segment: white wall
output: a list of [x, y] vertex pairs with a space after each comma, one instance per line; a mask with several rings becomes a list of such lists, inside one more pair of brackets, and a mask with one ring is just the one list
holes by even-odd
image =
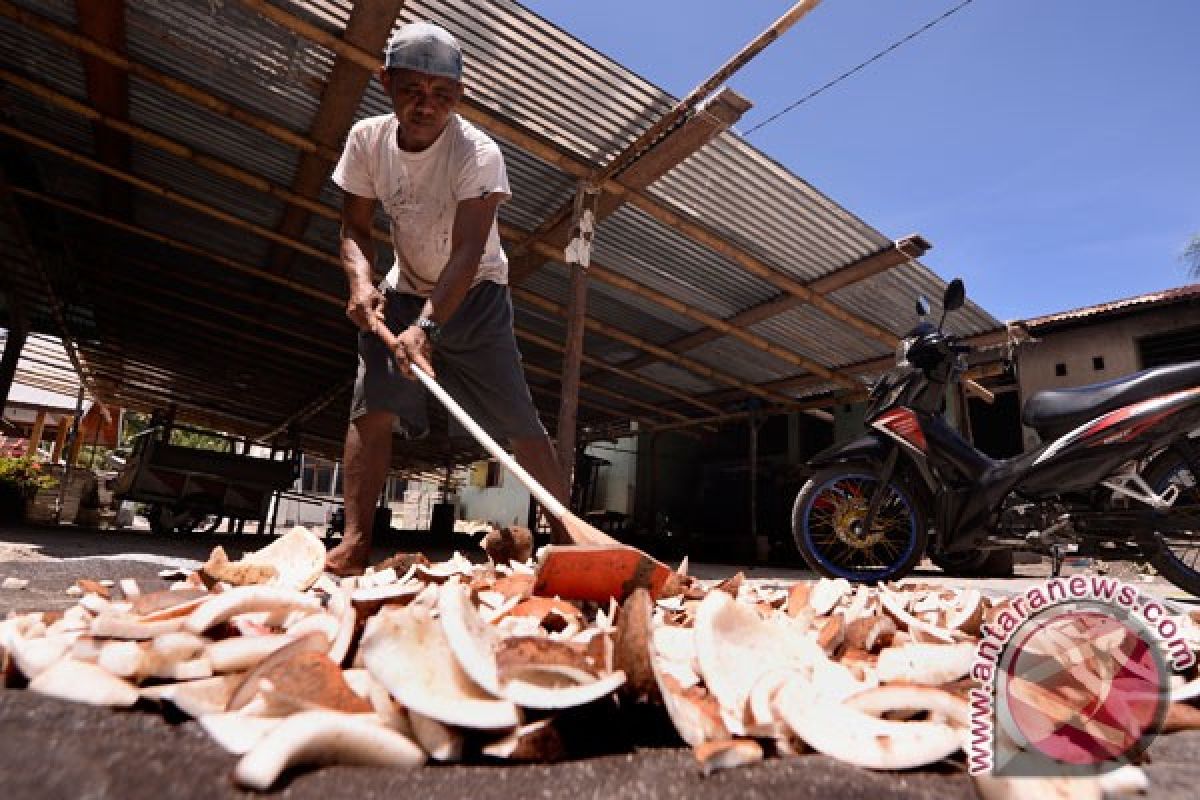
[[[1116, 379], [1142, 369], [1138, 349], [1138, 340], [1147, 335], [1194, 326], [1197, 322], [1194, 308], [1184, 307], [1158, 310], [1052, 333], [1034, 333], [1038, 341], [1021, 344], [1018, 353], [1018, 374], [1022, 405], [1034, 392], [1046, 389], [1072, 388]], [[1035, 446], [1039, 441], [1036, 433], [1030, 429], [1022, 428], [1026, 447]], [[1064, 377], [1055, 375], [1056, 364], [1065, 364], [1067, 373]], [[1094, 357], [1104, 358], [1104, 369], [1096, 370], [1093, 366]]]
[[465, 484], [458, 491], [459, 502], [456, 517], [460, 519], [473, 520], [483, 520], [505, 526], [513, 524], [522, 525], [527, 524], [530, 494], [510, 472], [502, 468], [501, 473], [500, 486], [488, 488], [478, 488]]
[[589, 455], [609, 461], [611, 465], [600, 469], [593, 507], [584, 511], [613, 511], [633, 515], [637, 468], [637, 437], [628, 437], [618, 440], [615, 444], [607, 442], [591, 444], [585, 452]]

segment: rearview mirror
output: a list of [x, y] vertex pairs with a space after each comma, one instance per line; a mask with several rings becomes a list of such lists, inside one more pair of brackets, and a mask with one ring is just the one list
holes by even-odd
[[923, 318], [929, 315], [931, 311], [931, 305], [929, 300], [924, 294], [917, 296], [916, 305], [916, 312], [919, 318]]
[[965, 287], [961, 279], [956, 278], [950, 282], [946, 288], [943, 301], [943, 308], [944, 312], [955, 311], [963, 306], [965, 298]]

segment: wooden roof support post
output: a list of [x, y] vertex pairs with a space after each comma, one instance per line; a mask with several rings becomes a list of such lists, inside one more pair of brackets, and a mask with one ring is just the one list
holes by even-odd
[[595, 222], [594, 212], [597, 189], [581, 181], [576, 191], [573, 234], [566, 250], [566, 259], [571, 270], [569, 303], [567, 317], [567, 334], [563, 363], [562, 386], [557, 428], [559, 462], [565, 486], [569, 497], [575, 463], [576, 430], [580, 373], [585, 326], [587, 291], [587, 270], [589, 265]]
[[2, 285], [8, 298], [9, 314], [9, 326], [5, 342], [3, 355], [0, 359], [0, 411], [7, 403], [17, 368], [30, 328], [24, 293], [10, 274], [6, 272]]

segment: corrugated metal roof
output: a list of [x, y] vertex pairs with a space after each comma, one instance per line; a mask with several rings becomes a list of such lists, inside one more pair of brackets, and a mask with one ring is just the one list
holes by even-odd
[[[49, 393], [54, 397], [43, 397], [47, 404], [53, 403], [56, 408], [75, 408], [80, 384], [60, 339], [53, 336], [41, 334], [30, 334], [27, 338], [14, 375], [14, 390], [18, 384], [25, 388], [9, 395], [10, 402], [38, 402], [33, 390]], [[0, 353], [8, 345], [8, 330], [0, 327]]]
[[[240, 264], [238, 268], [22, 197], [16, 202], [31, 216], [76, 336], [97, 329], [108, 339], [88, 345], [87, 354], [116, 375], [139, 376], [118, 391], [130, 402], [148, 406], [174, 399], [188, 414], [256, 435], [327, 394], [353, 368], [353, 333], [340, 305], [345, 280], [337, 267], [151, 194], [135, 191], [130, 224]], [[512, 1], [427, 0], [405, 3], [400, 20], [431, 19], [446, 25], [464, 44], [469, 98], [488, 114], [559, 150], [555, 164], [501, 137], [514, 197], [501, 210], [502, 223], [519, 231], [534, 231], [573, 197], [579, 173], [597, 170], [667, 111], [675, 98]], [[648, 188], [648, 197], [723, 238], [788, 279], [807, 284], [888, 247], [891, 240], [731, 132], [725, 132]], [[316, 117], [336, 55], [236, 1], [129, 0], [125, 2], [128, 58], [303, 137]], [[777, 285], [628, 204], [599, 224], [594, 255], [596, 263], [708, 316], [725, 319], [783, 296]], [[128, 116], [136, 124], [289, 190], [303, 154], [292, 143], [207, 109], [152, 80], [130, 78]], [[132, 172], [146, 180], [268, 229], [277, 228], [286, 208], [282, 201], [136, 140], [130, 147]], [[750, 328], [772, 344], [829, 367], [884, 356], [890, 349], [810, 306], [800, 306]], [[945, 283], [915, 261], [835, 292], [830, 300], [900, 336], [910, 327], [915, 294], [939, 298]], [[82, 62], [75, 51], [0, 15], [0, 65], [74, 98], [88, 97]], [[702, 323], [634, 293], [594, 280], [588, 301], [588, 317], [662, 348], [706, 329]], [[139, 329], [120, 305], [74, 289], [103, 284], [107, 270], [126, 270], [168, 314], [187, 276], [207, 281], [210, 294], [179, 308], [205, 344], [189, 350], [186, 336]], [[28, 146], [37, 180], [9, 176], [19, 187], [112, 216], [105, 194], [111, 184], [81, 165]], [[75, 153], [94, 154], [91, 122], [10, 86], [8, 116], [20, 129]], [[806, 372], [735, 337], [717, 336], [683, 355], [746, 383], [768, 383]], [[612, 364], [624, 364], [665, 389], [699, 396], [731, 387], [647, 356], [641, 348], [588, 331], [586, 353]], [[353, 12], [351, 0], [271, 0], [277, 7], [337, 35]], [[347, 397], [307, 419], [311, 446], [337, 454]], [[516, 319], [521, 330], [562, 342], [566, 323], [517, 294]], [[599, 371], [587, 380], [692, 414], [695, 407], [636, 381]], [[520, 289], [566, 306], [568, 283], [565, 268], [549, 263], [528, 278]], [[311, 215], [300, 240], [332, 255], [338, 250], [338, 222]], [[74, 30], [75, 0], [18, 0], [20, 5]], [[294, 352], [307, 335], [330, 341], [347, 365], [341, 371]], [[219, 302], [287, 328], [287, 333], [262, 333], [205, 308]], [[998, 323], [974, 305], [949, 320], [954, 331], [967, 334], [996, 329]], [[353, 117], [390, 113], [388, 99], [372, 80]], [[529, 363], [557, 369], [562, 356], [528, 343]], [[258, 364], [253, 386], [221, 394], [247, 367]], [[197, 323], [225, 319], [228, 345], [214, 350], [221, 337]], [[341, 194], [326, 180], [317, 199], [337, 209]], [[405, 452], [436, 461], [437, 442]], [[61, 253], [51, 243], [65, 231], [79, 233]], [[622, 402], [593, 393], [588, 398], [613, 409]], [[153, 278], [136, 271], [136, 261], [157, 265]], [[16, 255], [4, 255], [6, 268], [24, 269]], [[580, 420], [608, 417], [585, 409]], [[289, 281], [318, 295], [286, 289]], [[381, 244], [381, 268], [392, 260]]]

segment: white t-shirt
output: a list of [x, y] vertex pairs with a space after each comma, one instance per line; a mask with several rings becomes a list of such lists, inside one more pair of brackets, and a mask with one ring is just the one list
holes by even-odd
[[[498, 192], [511, 197], [504, 160], [498, 145], [487, 135], [454, 113], [436, 142], [421, 152], [402, 151], [396, 143], [397, 121], [393, 113], [364, 119], [353, 125], [332, 178], [339, 187], [358, 196], [379, 199], [390, 219], [395, 261], [385, 280], [400, 292], [429, 297], [451, 255], [451, 236], [458, 201]], [[473, 285], [485, 280], [507, 284], [508, 264], [494, 219]]]

